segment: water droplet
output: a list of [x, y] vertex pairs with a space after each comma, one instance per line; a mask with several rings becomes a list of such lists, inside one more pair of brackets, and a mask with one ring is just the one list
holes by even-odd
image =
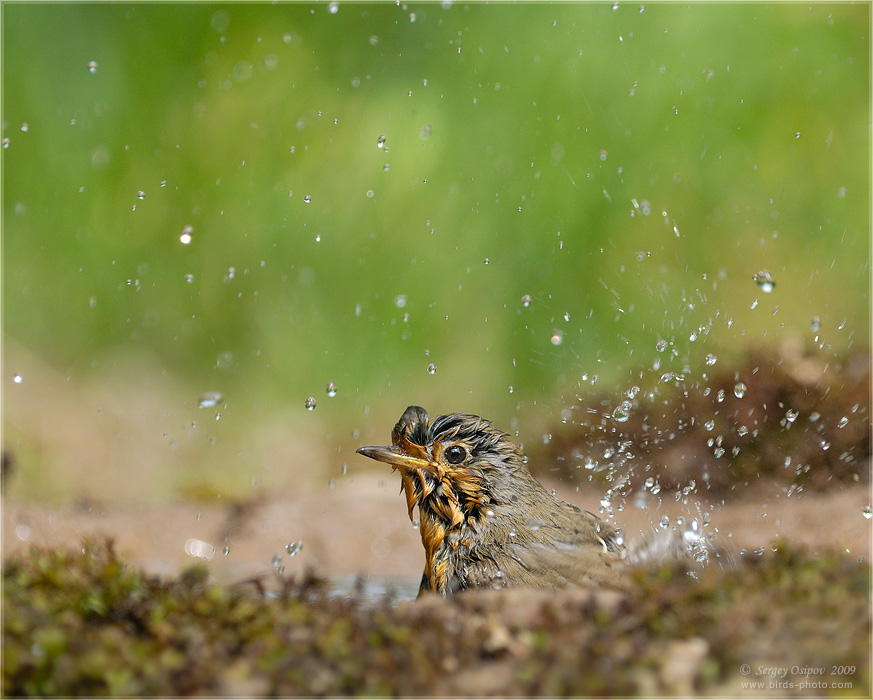
[[311, 203], [311, 196], [309, 195], [305, 195], [303, 198], [304, 203]]
[[307, 410], [313, 411], [316, 406], [317, 402], [315, 398], [310, 396], [306, 400], [304, 405]]
[[818, 332], [820, 329], [820, 319], [817, 315], [811, 319], [810, 324], [811, 329], [815, 332]]
[[715, 428], [715, 424], [714, 420], [710, 420], [705, 422], [704, 426], [707, 431], [711, 431]]
[[145, 199], [145, 195], [144, 191], [138, 191], [136, 196], [139, 200], [143, 200]]
[[395, 297], [394, 301], [397, 308], [402, 308], [406, 306], [407, 302], [407, 296], [403, 294], [400, 294]]
[[526, 294], [522, 296], [521, 301], [522, 305], [526, 308], [529, 307], [532, 301], [532, 297], [530, 295]]
[[737, 382], [734, 387], [734, 395], [738, 398], [743, 398], [747, 390], [747, 386], [742, 382]]
[[433, 363], [429, 363], [426, 369], [426, 370], [428, 374], [433, 375], [437, 370], [437, 366]]
[[668, 516], [666, 515], [662, 515], [659, 521], [659, 526], [662, 528], [666, 529], [670, 524], [670, 520]]
[[383, 134], [378, 137], [377, 142], [377, 146], [379, 149], [383, 149], [385, 145], [386, 141], [386, 136]]
[[93, 74], [97, 72], [98, 68], [98, 64], [97, 62], [92, 60], [93, 61], [89, 61], [87, 66], [89, 71], [89, 72]]
[[16, 384], [20, 384], [23, 382], [23, 378], [22, 374], [18, 373], [15, 373], [13, 377], [13, 382]]
[[627, 422], [629, 419], [632, 408], [632, 405], [630, 401], [622, 401], [614, 410], [612, 416], [615, 421], [622, 423]]
[[656, 344], [656, 351], [660, 353], [665, 351], [668, 345], [666, 341], [664, 340], [659, 340]]
[[337, 393], [337, 388], [335, 382], [329, 382], [326, 387], [326, 392], [329, 397], [334, 397]]
[[209, 408], [214, 407], [223, 401], [223, 395], [218, 392], [209, 391], [201, 394], [198, 404], [199, 408]]
[[713, 366], [717, 361], [717, 356], [711, 353], [706, 355], [705, 362], [707, 366]]
[[187, 283], [192, 284], [194, 281], [194, 275], [190, 273], [188, 273], [184, 275], [184, 279]]
[[798, 412], [791, 409], [788, 409], [785, 415], [785, 419], [789, 424], [793, 424], [796, 420], [798, 416]]
[[563, 340], [563, 332], [557, 329], [552, 335], [550, 339], [551, 344], [557, 346], [561, 344]]
[[504, 588], [507, 584], [505, 575], [502, 571], [498, 570], [491, 578], [492, 582], [492, 588], [497, 589]]
[[770, 273], [766, 270], [762, 270], [753, 276], [754, 281], [756, 282], [763, 292], [768, 293], [772, 292], [776, 284]]
[[190, 244], [194, 230], [193, 226], [187, 225], [182, 228], [180, 236], [180, 242], [185, 245]]
[[332, 14], [336, 14], [338, 11], [339, 7], [339, 3], [337, 0], [333, 0], [329, 3], [328, 7], [328, 11]]
[[213, 558], [216, 552], [216, 548], [212, 545], [204, 541], [197, 539], [191, 538], [186, 541], [184, 546], [185, 552], [190, 556], [210, 560]]
[[286, 550], [289, 557], [293, 557], [297, 555], [301, 551], [303, 547], [303, 541], [293, 541], [286, 545]]
[[870, 504], [866, 504], [862, 509], [862, 513], [865, 518], [869, 520], [869, 519], [873, 518], [873, 508]]

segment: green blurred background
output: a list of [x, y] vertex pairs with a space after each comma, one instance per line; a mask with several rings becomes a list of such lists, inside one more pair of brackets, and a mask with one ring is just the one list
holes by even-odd
[[[578, 395], [594, 390], [619, 395], [644, 374], [674, 371], [702, 379], [708, 354], [724, 367], [751, 347], [795, 336], [836, 353], [867, 344], [870, 330], [870, 5], [425, 4], [147, 5], [3, 4], [3, 443], [19, 464], [18, 495], [53, 500], [289, 487], [308, 479], [337, 478], [362, 466], [352, 450], [360, 444], [383, 443], [406, 404], [419, 403], [434, 413], [461, 410], [483, 414], [526, 441], [539, 440]], [[218, 408], [197, 408], [205, 391], [222, 392]], [[776, 281], [770, 293], [752, 278], [763, 269]]]

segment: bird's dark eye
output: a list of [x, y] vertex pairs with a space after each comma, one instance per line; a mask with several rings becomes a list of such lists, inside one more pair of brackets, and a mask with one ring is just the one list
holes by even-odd
[[467, 452], [464, 447], [457, 445], [453, 445], [446, 449], [444, 454], [447, 461], [451, 464], [455, 465], [459, 464], [465, 460], [467, 456]]

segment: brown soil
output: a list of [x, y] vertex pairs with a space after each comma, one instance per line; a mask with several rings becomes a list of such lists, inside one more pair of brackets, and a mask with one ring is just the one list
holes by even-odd
[[[404, 499], [396, 492], [394, 480], [381, 473], [366, 473], [338, 482], [335, 488], [311, 488], [288, 496], [243, 504], [152, 503], [120, 507], [93, 505], [62, 509], [5, 501], [3, 511], [3, 558], [25, 551], [31, 544], [76, 547], [88, 536], [108, 535], [115, 539], [117, 551], [132, 565], [161, 576], [173, 576], [194, 559], [185, 549], [190, 539], [207, 543], [210, 573], [220, 582], [233, 582], [276, 569], [274, 556], [288, 576], [309, 569], [345, 585], [361, 574], [378, 586], [390, 586], [413, 595], [420, 577], [423, 555], [418, 534], [407, 519]], [[759, 493], [748, 502], [734, 502], [712, 509], [708, 532], [716, 535], [715, 545], [730, 554], [767, 547], [778, 537], [813, 551], [839, 549], [869, 559], [871, 543], [871, 521], [863, 514], [871, 502], [869, 484], [823, 491], [767, 497]], [[646, 511], [629, 505], [615, 515], [629, 541], [655, 526], [661, 516], [690, 518], [688, 509], [668, 495], [658, 509], [653, 502]], [[550, 484], [560, 497], [598, 513], [597, 496], [566, 491], [558, 483]], [[303, 548], [292, 558], [286, 548], [291, 542], [302, 542]]]

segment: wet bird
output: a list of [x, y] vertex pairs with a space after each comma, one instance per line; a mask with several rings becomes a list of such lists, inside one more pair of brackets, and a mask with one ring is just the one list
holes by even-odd
[[627, 552], [616, 529], [600, 517], [554, 497], [528, 471], [522, 450], [488, 421], [472, 414], [456, 413], [438, 416], [431, 425], [427, 412], [419, 406], [408, 407], [392, 430], [392, 446], [362, 446], [356, 452], [390, 465], [399, 472], [411, 520], [416, 506], [419, 510], [420, 532], [427, 559], [418, 595], [430, 591], [445, 595], [466, 589], [515, 586], [557, 588], [572, 584], [596, 587], [620, 588]]

